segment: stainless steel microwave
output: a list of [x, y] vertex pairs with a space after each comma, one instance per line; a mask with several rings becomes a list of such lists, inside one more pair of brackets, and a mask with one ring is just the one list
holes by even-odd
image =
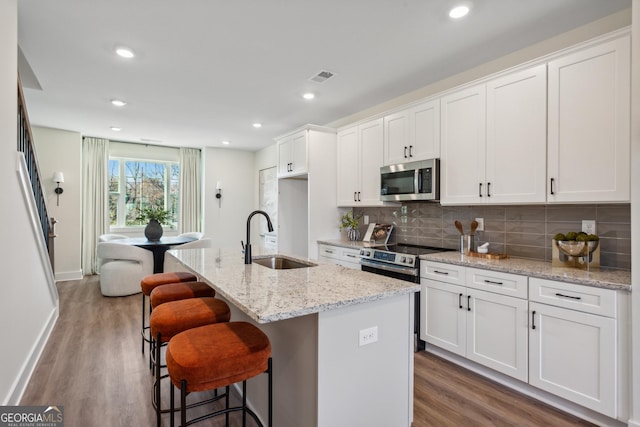
[[412, 162], [380, 167], [381, 180], [380, 197], [381, 201], [438, 201], [440, 197], [439, 173], [440, 159], [431, 159], [427, 160]]

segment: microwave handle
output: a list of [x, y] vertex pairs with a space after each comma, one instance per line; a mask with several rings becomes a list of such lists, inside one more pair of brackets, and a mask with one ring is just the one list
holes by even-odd
[[422, 180], [420, 174], [421, 176], [421, 169], [417, 168], [416, 170], [415, 168], [414, 181], [414, 188], [418, 190], [417, 191], [418, 193], [422, 193]]

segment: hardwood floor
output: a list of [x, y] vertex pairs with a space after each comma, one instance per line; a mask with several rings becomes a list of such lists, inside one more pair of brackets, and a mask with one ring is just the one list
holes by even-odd
[[[153, 426], [156, 422], [150, 400], [152, 381], [146, 351], [144, 357], [140, 352], [140, 295], [110, 298], [101, 295], [97, 276], [89, 276], [82, 280], [59, 283], [60, 305], [60, 317], [22, 399], [21, 405], [60, 405], [64, 407], [65, 425], [69, 427], [118, 426]], [[586, 426], [590, 424], [507, 389], [423, 351], [415, 356], [416, 371], [413, 427], [443, 426]], [[198, 424], [204, 426], [219, 427], [224, 426], [223, 417]], [[231, 426], [240, 426], [239, 414], [233, 414]], [[168, 415], [163, 415], [163, 425], [169, 426]], [[256, 425], [250, 420], [249, 427]]]

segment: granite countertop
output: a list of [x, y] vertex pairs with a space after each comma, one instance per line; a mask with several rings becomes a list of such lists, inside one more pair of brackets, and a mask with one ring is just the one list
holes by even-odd
[[469, 267], [474, 267], [501, 272], [525, 275], [538, 278], [617, 290], [631, 291], [631, 272], [627, 271], [602, 268], [590, 271], [582, 270], [577, 268], [553, 267], [550, 262], [513, 258], [509, 258], [496, 260], [467, 256], [458, 252], [443, 252], [419, 256], [424, 260], [441, 262]]
[[[276, 270], [254, 263], [245, 266], [243, 253], [237, 249], [206, 248], [198, 249], [170, 250], [166, 253], [172, 255], [187, 268], [200, 276], [221, 296], [259, 323], [267, 323], [340, 308], [419, 291], [421, 286], [413, 283], [318, 261], [278, 254], [286, 258], [316, 264], [314, 267], [283, 270]], [[275, 254], [276, 252], [253, 246], [253, 259]]]

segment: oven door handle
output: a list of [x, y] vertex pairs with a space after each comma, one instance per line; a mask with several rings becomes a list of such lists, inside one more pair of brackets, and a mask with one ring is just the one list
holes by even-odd
[[419, 270], [414, 268], [396, 267], [395, 266], [367, 260], [368, 259], [361, 259], [360, 262], [361, 265], [382, 270], [404, 274], [414, 276], [419, 276]]

